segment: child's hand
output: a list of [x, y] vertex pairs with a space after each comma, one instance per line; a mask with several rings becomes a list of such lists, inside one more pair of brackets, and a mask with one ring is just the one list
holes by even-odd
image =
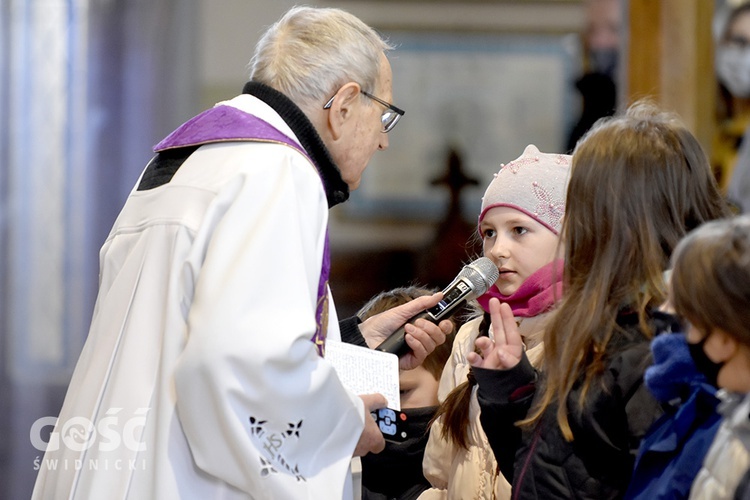
[[490, 313], [492, 321], [492, 331], [494, 340], [487, 337], [481, 337], [476, 340], [475, 345], [480, 351], [481, 355], [474, 352], [468, 354], [467, 359], [472, 366], [487, 369], [510, 369], [517, 365], [523, 356], [524, 346], [512, 311], [508, 303], [502, 303], [496, 298], [492, 298], [489, 303]]

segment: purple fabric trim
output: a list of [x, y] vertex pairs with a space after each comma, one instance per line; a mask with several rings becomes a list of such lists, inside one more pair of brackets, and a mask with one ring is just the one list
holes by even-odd
[[321, 273], [318, 288], [318, 299], [316, 311], [316, 332], [312, 339], [318, 349], [318, 353], [323, 358], [325, 354], [325, 337], [327, 330], [329, 317], [328, 313], [329, 303], [327, 291], [331, 265], [328, 232], [326, 231], [325, 243]]
[[282, 143], [292, 146], [307, 156], [303, 148], [296, 142], [268, 123], [261, 119], [231, 106], [219, 105], [203, 112], [184, 123], [154, 147], [155, 152], [182, 147], [200, 145], [209, 143], [233, 141], [266, 141]]
[[[187, 146], [193, 146], [217, 142], [246, 141], [275, 142], [291, 146], [308, 158], [314, 167], [314, 163], [300, 145], [264, 120], [230, 106], [220, 105], [203, 112], [183, 124], [154, 147], [155, 152]], [[311, 339], [316, 346], [319, 356], [324, 357], [326, 333], [328, 326], [328, 310], [329, 304], [327, 291], [331, 265], [328, 233], [326, 229], [324, 252], [318, 288], [318, 298], [316, 312], [316, 330]]]

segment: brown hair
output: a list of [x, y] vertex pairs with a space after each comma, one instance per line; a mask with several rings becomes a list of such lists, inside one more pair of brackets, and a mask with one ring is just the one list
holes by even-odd
[[719, 192], [705, 153], [696, 139], [673, 114], [662, 112], [649, 102], [641, 101], [631, 106], [624, 115], [602, 119], [584, 136], [575, 148], [562, 233], [565, 248], [564, 283], [565, 292], [545, 333], [545, 383], [539, 400], [523, 424], [535, 423], [550, 406], [557, 403], [557, 421], [566, 439], [574, 439], [568, 420], [566, 401], [575, 383], [582, 380], [582, 391], [578, 403], [581, 409], [592, 382], [604, 369], [611, 341], [623, 332], [616, 323], [618, 312], [627, 309], [637, 313], [642, 334], [651, 339], [652, 333], [647, 323], [647, 311], [666, 300], [666, 286], [662, 277], [673, 249], [685, 234], [702, 223], [728, 214], [728, 209]]
[[[440, 435], [445, 439], [450, 441], [457, 447], [468, 449], [468, 427], [471, 396], [473, 388], [476, 384], [473, 372], [469, 371], [467, 380], [456, 386], [439, 406], [431, 421], [430, 426], [442, 416], [443, 424]], [[490, 317], [488, 313], [484, 313], [483, 319], [479, 326], [479, 336], [487, 336], [489, 331]]]
[[[357, 315], [362, 321], [374, 315], [410, 301], [421, 296], [432, 295], [439, 290], [416, 286], [403, 287], [395, 288], [389, 291], [382, 292], [371, 299], [360, 309]], [[421, 365], [432, 374], [435, 380], [439, 381], [444, 367], [451, 353], [453, 340], [456, 330], [454, 321], [454, 330], [448, 334], [444, 343], [436, 347], [434, 351], [427, 356]]]
[[744, 344], [750, 346], [750, 216], [739, 216], [735, 218], [707, 223], [691, 233], [677, 246], [673, 258], [673, 269], [670, 282], [670, 298], [676, 313], [689, 321], [702, 333], [707, 334], [716, 327]]

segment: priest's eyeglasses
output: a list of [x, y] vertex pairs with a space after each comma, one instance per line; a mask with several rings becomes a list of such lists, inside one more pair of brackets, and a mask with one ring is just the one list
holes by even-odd
[[[384, 106], [386, 109], [381, 116], [381, 123], [382, 125], [381, 132], [386, 133], [390, 132], [395, 126], [403, 115], [404, 115], [405, 111], [363, 90], [359, 90], [362, 94]], [[336, 95], [335, 95], [322, 107], [328, 110], [331, 106]]]

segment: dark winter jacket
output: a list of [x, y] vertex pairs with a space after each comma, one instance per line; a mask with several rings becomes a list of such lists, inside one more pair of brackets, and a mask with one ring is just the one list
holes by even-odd
[[[538, 499], [571, 498], [596, 499], [621, 498], [628, 486], [640, 441], [650, 426], [663, 412], [660, 405], [643, 384], [643, 374], [651, 363], [650, 342], [639, 329], [637, 315], [624, 313], [616, 319], [623, 331], [615, 335], [607, 348], [609, 354], [604, 372], [592, 382], [582, 410], [578, 403], [582, 388], [580, 382], [576, 384], [567, 399], [569, 421], [574, 437], [572, 442], [566, 441], [556, 421], [557, 406], [551, 405], [534, 426], [521, 429], [514, 423], [526, 416], [536, 394], [543, 392], [535, 390], [538, 376], [525, 357], [516, 367], [508, 370], [474, 369], [479, 388], [478, 397], [481, 409], [481, 422], [503, 474], [512, 482], [512, 499]], [[668, 326], [659, 318], [651, 318], [654, 334]]]

